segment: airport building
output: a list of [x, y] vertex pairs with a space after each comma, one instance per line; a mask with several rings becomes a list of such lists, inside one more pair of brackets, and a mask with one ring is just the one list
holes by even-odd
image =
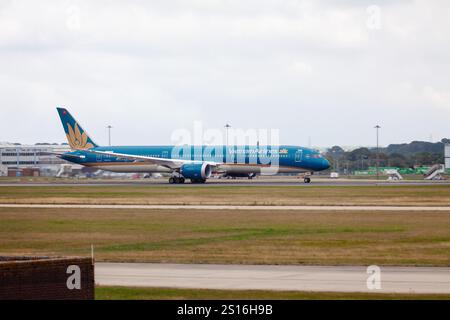
[[69, 151], [70, 147], [67, 145], [52, 145], [48, 144], [36, 145], [27, 145], [4, 143], [0, 143], [0, 176], [51, 176], [55, 176], [67, 162], [57, 157], [54, 153], [63, 153]]

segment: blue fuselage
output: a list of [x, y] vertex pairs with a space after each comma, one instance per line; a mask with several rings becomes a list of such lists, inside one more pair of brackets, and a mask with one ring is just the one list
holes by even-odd
[[[318, 152], [314, 150], [297, 146], [281, 146], [277, 147], [263, 146], [177, 146], [111, 146], [109, 147], [97, 147], [90, 150], [167, 159], [174, 159], [191, 160], [201, 162], [211, 162], [219, 164], [214, 171], [233, 174], [248, 173], [261, 173], [261, 168], [278, 167], [278, 173], [290, 173], [311, 172], [329, 169], [329, 162]], [[115, 172], [172, 172], [167, 167], [146, 162], [83, 151], [79, 150], [65, 154], [60, 157], [65, 160], [82, 165]]]

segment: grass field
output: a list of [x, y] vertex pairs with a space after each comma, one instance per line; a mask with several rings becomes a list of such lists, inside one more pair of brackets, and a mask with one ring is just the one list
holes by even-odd
[[289, 186], [282, 187], [258, 186], [229, 186], [199, 187], [185, 186], [181, 187], [154, 185], [138, 185], [134, 186], [91, 186], [87, 187], [79, 186], [49, 186], [37, 187], [7, 186], [0, 187], [0, 203], [32, 203], [97, 204], [224, 204], [247, 205], [424, 205], [429, 206], [450, 205], [450, 185], [404, 186], [310, 186], [305, 187]]
[[355, 300], [395, 300], [399, 299], [404, 300], [412, 299], [417, 300], [450, 300], [450, 296], [442, 294], [390, 294], [368, 293], [350, 293], [328, 292], [312, 292], [290, 291], [275, 291], [253, 290], [220, 290], [198, 289], [148, 288], [118, 287], [97, 287], [95, 294], [97, 300], [182, 300], [186, 299], [195, 300], [209, 299], [218, 300], [244, 300], [248, 299], [261, 300], [346, 300], [350, 299]]
[[342, 265], [421, 265], [450, 266], [450, 212], [379, 212], [287, 211], [185, 210], [116, 210], [94, 209], [22, 209], [0, 208], [0, 254], [90, 255], [90, 245], [94, 243], [97, 261], [131, 261], [193, 263], [291, 264]]

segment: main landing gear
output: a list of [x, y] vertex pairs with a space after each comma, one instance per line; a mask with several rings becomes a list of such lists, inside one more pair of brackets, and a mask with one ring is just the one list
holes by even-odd
[[169, 179], [169, 183], [172, 184], [181, 184], [185, 183], [185, 178], [183, 177], [170, 177]]
[[[169, 178], [169, 183], [172, 184], [183, 184], [187, 181], [186, 180], [183, 176], [174, 175]], [[191, 183], [195, 184], [204, 183], [206, 182], [206, 179], [201, 179], [202, 178], [198, 179], [190, 179]]]
[[309, 177], [305, 177], [304, 179], [304, 183], [311, 183], [311, 179]]

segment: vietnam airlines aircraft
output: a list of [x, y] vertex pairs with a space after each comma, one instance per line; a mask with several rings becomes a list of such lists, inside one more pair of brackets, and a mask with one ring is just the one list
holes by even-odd
[[[184, 183], [187, 178], [193, 183], [203, 183], [214, 174], [222, 174], [230, 176], [245, 176], [252, 177], [263, 172], [278, 173], [312, 173], [330, 168], [329, 162], [317, 151], [297, 146], [174, 146], [113, 146], [103, 147], [96, 144], [79, 124], [71, 115], [67, 109], [57, 108], [67, 139], [72, 151], [58, 156], [70, 162], [107, 171], [127, 173], [171, 173], [169, 183]], [[309, 184], [310, 178], [305, 174], [304, 182]]]

